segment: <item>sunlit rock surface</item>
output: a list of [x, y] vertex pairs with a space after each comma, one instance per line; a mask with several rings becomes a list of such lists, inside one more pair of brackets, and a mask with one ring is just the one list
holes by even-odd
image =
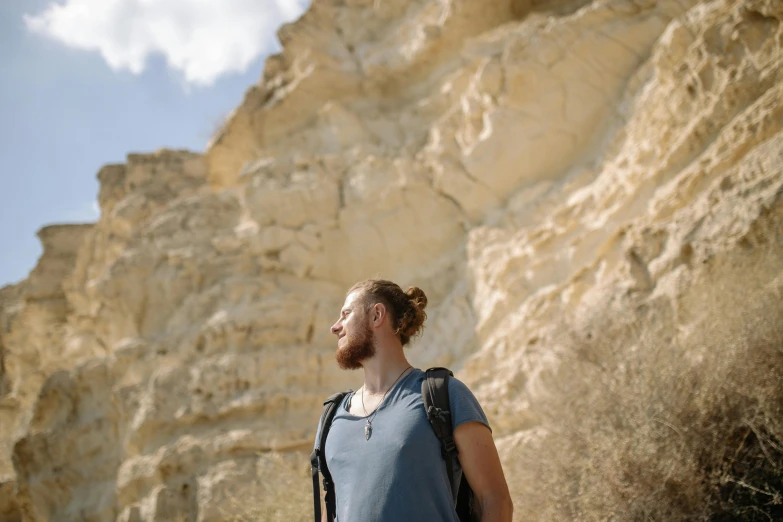
[[99, 174], [101, 217], [95, 225], [46, 227], [40, 234], [45, 253], [27, 280], [0, 290], [0, 521], [126, 521], [309, 520], [311, 513], [308, 454], [322, 400], [336, 390], [360, 385], [360, 375], [337, 371], [329, 329], [351, 282], [376, 275], [424, 288], [431, 300], [426, 333], [408, 352], [417, 366], [448, 365], [476, 392], [491, 421], [515, 502], [517, 520], [675, 520], [729, 513], [729, 505], [776, 511], [782, 461], [783, 344], [783, 5], [774, 0], [415, 1], [323, 0], [279, 34], [285, 50], [268, 60], [261, 82], [252, 87], [203, 155], [178, 150], [129, 155], [126, 164], [105, 166]]

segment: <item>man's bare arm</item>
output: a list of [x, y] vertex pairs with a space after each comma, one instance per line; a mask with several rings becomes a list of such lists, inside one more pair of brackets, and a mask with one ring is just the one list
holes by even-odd
[[478, 422], [472, 421], [461, 425], [454, 431], [454, 438], [459, 454], [459, 460], [464, 473], [474, 492], [480, 506], [481, 522], [512, 522], [513, 505], [497, 451], [491, 432], [486, 426]]

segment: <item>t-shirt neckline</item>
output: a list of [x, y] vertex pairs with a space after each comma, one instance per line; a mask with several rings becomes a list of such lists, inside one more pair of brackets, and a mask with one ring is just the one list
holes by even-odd
[[354, 391], [347, 396], [347, 400], [342, 406], [348, 416], [355, 419], [365, 420], [386, 405], [386, 401], [392, 394], [393, 390], [400, 387], [411, 375], [419, 369], [413, 366], [412, 369], [402, 378], [394, 384], [388, 391], [382, 402], [371, 412], [369, 414], [360, 416], [352, 414], [347, 406], [350, 404], [354, 397], [356, 392]]

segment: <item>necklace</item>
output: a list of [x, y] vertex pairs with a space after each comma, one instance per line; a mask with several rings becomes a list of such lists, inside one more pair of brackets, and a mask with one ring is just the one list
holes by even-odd
[[372, 420], [376, 414], [386, 395], [390, 390], [400, 379], [412, 366], [407, 366], [403, 371], [387, 390], [384, 393], [381, 400], [376, 408], [371, 415], [368, 415], [365, 407], [363, 398], [364, 394], [364, 386], [362, 389], [361, 399], [362, 407], [366, 417], [367, 417], [366, 422], [364, 429], [365, 433], [365, 439], [368, 441], [372, 434]]

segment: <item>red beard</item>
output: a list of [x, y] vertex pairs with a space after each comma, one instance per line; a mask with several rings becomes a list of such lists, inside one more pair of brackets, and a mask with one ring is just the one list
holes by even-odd
[[375, 355], [375, 348], [373, 342], [373, 332], [367, 323], [363, 330], [356, 333], [345, 337], [346, 341], [344, 346], [336, 351], [335, 357], [340, 368], [346, 370], [354, 370], [362, 367], [361, 362]]

